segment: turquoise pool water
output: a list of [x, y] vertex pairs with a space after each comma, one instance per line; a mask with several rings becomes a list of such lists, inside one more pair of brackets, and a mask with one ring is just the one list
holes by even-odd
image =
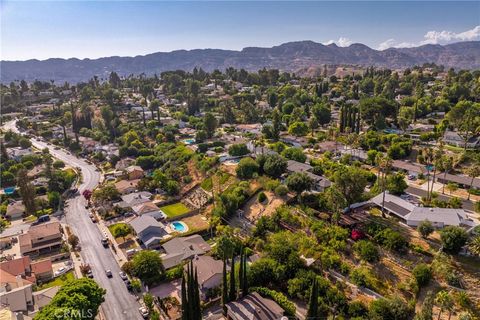
[[185, 232], [186, 230], [185, 225], [183, 223], [176, 221], [171, 223], [172, 227], [175, 231], [181, 232]]
[[190, 145], [195, 143], [195, 139], [187, 139], [183, 140], [185, 144]]

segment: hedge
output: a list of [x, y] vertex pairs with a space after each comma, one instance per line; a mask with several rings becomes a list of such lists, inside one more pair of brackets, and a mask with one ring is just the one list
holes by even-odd
[[278, 305], [284, 309], [285, 313], [285, 315], [290, 316], [295, 316], [296, 310], [295, 304], [288, 300], [288, 299], [283, 293], [272, 290], [265, 287], [251, 287], [249, 291], [252, 292], [256, 292], [263, 296], [271, 299], [275, 301]]

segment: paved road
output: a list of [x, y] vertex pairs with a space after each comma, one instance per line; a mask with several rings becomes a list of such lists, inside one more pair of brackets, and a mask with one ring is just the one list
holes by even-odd
[[[65, 209], [65, 221], [79, 238], [81, 247], [81, 254], [84, 261], [92, 266], [94, 277], [98, 284], [107, 290], [105, 301], [102, 305], [102, 309], [104, 314], [107, 319], [117, 320], [124, 319], [141, 319], [138, 309], [139, 305], [135, 298], [135, 296], [129, 293], [119, 276], [120, 268], [115, 259], [111, 250], [103, 247], [101, 243], [102, 234], [96, 225], [92, 223], [88, 215], [89, 211], [85, 209], [86, 201], [83, 196], [79, 195], [68, 200]], [[55, 150], [54, 147], [36, 139], [31, 139], [33, 146], [40, 149], [49, 148], [51, 154], [55, 157], [63, 161], [71, 166], [80, 168], [83, 176], [83, 181], [79, 188], [80, 195], [83, 190], [88, 189], [92, 190], [98, 183], [100, 179], [100, 173], [96, 171], [96, 167], [62, 150]], [[5, 124], [5, 128], [18, 132], [13, 120]], [[107, 278], [105, 274], [105, 269], [110, 269], [113, 274], [113, 278]]]
[[[426, 197], [427, 195], [427, 191], [422, 189], [410, 186], [406, 189], [406, 192], [414, 195], [420, 197]], [[462, 208], [469, 211], [474, 211], [474, 204], [471, 200], [462, 199]], [[443, 201], [447, 201], [451, 198], [450, 196], [439, 193], [437, 198]]]

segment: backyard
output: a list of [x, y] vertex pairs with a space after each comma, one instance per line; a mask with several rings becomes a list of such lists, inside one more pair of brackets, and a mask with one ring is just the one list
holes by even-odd
[[178, 202], [170, 205], [165, 206], [160, 208], [161, 211], [166, 214], [168, 218], [173, 218], [187, 213], [191, 210], [190, 209], [182, 203]]
[[37, 287], [37, 290], [41, 290], [55, 286], [61, 286], [67, 282], [75, 279], [74, 272], [72, 271], [70, 271], [50, 281], [46, 282], [42, 284]]

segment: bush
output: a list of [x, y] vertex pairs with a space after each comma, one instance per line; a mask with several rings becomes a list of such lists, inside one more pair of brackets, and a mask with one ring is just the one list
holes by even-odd
[[424, 220], [418, 225], [417, 230], [422, 236], [423, 238], [427, 238], [434, 230], [434, 228], [431, 222], [427, 220]]
[[428, 284], [432, 276], [432, 272], [430, 266], [424, 263], [421, 263], [416, 266], [415, 267], [412, 272], [417, 282], [420, 287], [425, 286]]
[[283, 185], [279, 185], [279, 186], [275, 188], [275, 194], [279, 196], [284, 196], [288, 193], [288, 189], [287, 187]]
[[249, 289], [252, 292], [257, 292], [261, 295], [265, 297], [269, 298], [275, 301], [279, 306], [285, 310], [285, 314], [288, 316], [295, 316], [296, 310], [296, 308], [294, 304], [290, 301], [288, 299], [283, 293], [268, 289], [269, 288], [261, 287], [253, 287]]
[[257, 162], [251, 158], [250, 157], [246, 157], [246, 158], [241, 159], [236, 169], [236, 176], [242, 179], [251, 179], [259, 170], [259, 166]]
[[441, 230], [440, 233], [441, 240], [443, 247], [444, 251], [455, 254], [459, 252], [460, 250], [465, 244], [468, 238], [468, 234], [463, 228], [455, 226], [448, 226]]
[[372, 276], [370, 270], [364, 267], [354, 268], [350, 273], [350, 280], [355, 284], [362, 287], [372, 288], [373, 286], [373, 281]]
[[367, 240], [361, 240], [357, 242], [356, 242], [353, 247], [355, 252], [360, 258], [361, 259], [368, 262], [373, 262], [378, 261], [379, 255], [377, 248], [373, 243]]
[[246, 144], [241, 143], [243, 144], [237, 144], [231, 145], [228, 149], [228, 151], [229, 155], [234, 156], [241, 156], [245, 155], [249, 153], [249, 151], [246, 145]]
[[258, 195], [258, 199], [257, 197], [259, 203], [262, 203], [266, 201], [267, 199], [267, 198], [264, 192], [260, 192]]

